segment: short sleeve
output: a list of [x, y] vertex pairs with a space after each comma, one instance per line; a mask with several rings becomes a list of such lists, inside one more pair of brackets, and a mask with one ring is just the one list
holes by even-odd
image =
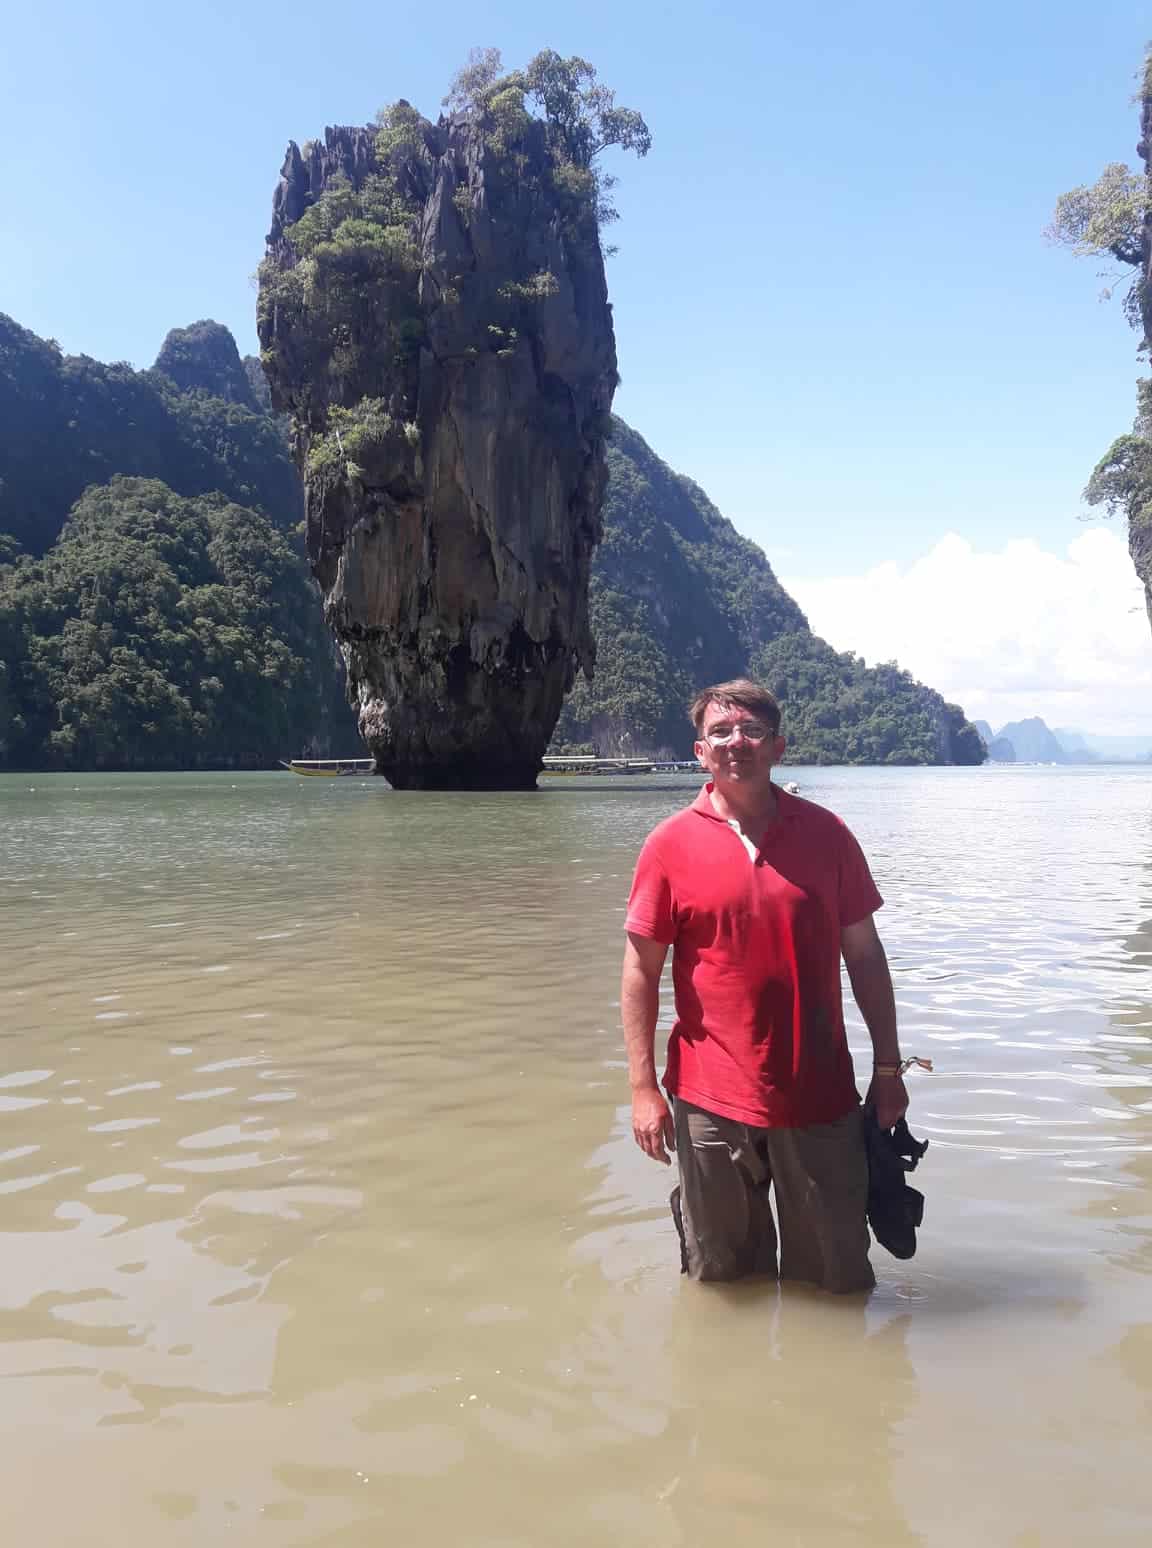
[[643, 847], [637, 863], [627, 907], [625, 929], [630, 933], [668, 945], [674, 942], [676, 934], [675, 909], [670, 882], [650, 840]]
[[883, 906], [883, 899], [876, 886], [861, 847], [849, 829], [842, 827], [839, 866], [839, 920], [841, 928], [857, 923]]

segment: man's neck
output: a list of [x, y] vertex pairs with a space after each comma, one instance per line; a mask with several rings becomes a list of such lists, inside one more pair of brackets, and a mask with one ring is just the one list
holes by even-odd
[[744, 831], [765, 827], [776, 818], [778, 804], [775, 790], [770, 780], [753, 789], [736, 788], [722, 791], [714, 780], [710, 794], [710, 799], [716, 814], [728, 821], [736, 820]]

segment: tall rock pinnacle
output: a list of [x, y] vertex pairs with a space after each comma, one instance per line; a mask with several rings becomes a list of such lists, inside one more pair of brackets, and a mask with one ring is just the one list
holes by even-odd
[[347, 666], [362, 733], [381, 773], [405, 788], [524, 788], [533, 786], [567, 688], [593, 655], [587, 615], [588, 566], [600, 533], [605, 439], [617, 376], [614, 338], [589, 172], [557, 155], [547, 124], [521, 111], [501, 121], [460, 112], [433, 124], [399, 102], [376, 128], [328, 128], [323, 141], [289, 146], [276, 195], [258, 306], [262, 357], [275, 409], [291, 415], [294, 454], [305, 482], [307, 551]]

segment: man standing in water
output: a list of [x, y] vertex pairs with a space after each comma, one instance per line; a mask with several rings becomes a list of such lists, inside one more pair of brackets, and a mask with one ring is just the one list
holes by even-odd
[[[667, 1164], [677, 1152], [681, 1186], [672, 1196], [687, 1272], [697, 1280], [730, 1280], [756, 1273], [806, 1281], [838, 1293], [873, 1287], [866, 1219], [868, 1176], [859, 1099], [844, 1027], [840, 975], [841, 955], [873, 1044], [874, 1064], [868, 1095], [881, 1127], [892, 1127], [906, 1110], [891, 977], [872, 915], [883, 904], [858, 843], [830, 811], [777, 789], [770, 774], [784, 753], [779, 704], [770, 692], [747, 679], [703, 689], [691, 706], [697, 758], [711, 777], [693, 804], [656, 827], [641, 851], [629, 900], [621, 1001], [631, 1083], [633, 1134], [644, 1153]], [[672, 1100], [671, 1113], [657, 1082], [654, 1050], [661, 972], [672, 946], [676, 1022], [670, 1039], [664, 1085]], [[769, 1206], [769, 1185], [775, 1194], [776, 1222]]]

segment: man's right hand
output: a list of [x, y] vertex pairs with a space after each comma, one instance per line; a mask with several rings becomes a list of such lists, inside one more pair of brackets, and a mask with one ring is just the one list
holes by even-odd
[[651, 1158], [668, 1166], [672, 1160], [669, 1151], [675, 1151], [675, 1137], [673, 1119], [663, 1095], [657, 1087], [634, 1090], [632, 1102], [632, 1121], [634, 1138], [639, 1147]]

